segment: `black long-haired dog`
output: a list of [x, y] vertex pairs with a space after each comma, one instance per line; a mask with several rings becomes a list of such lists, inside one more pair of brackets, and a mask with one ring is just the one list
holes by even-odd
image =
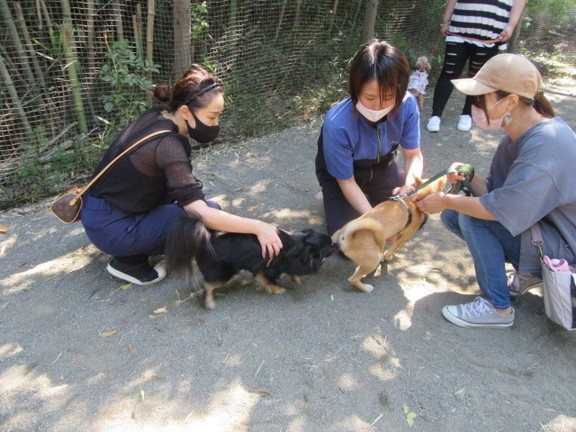
[[176, 273], [192, 273], [194, 258], [204, 278], [205, 309], [213, 309], [215, 305], [213, 291], [226, 283], [242, 270], [250, 271], [255, 278], [269, 293], [280, 294], [286, 291], [277, 285], [280, 276], [285, 274], [291, 277], [293, 281], [299, 283], [298, 276], [317, 273], [323, 262], [333, 251], [332, 239], [328, 235], [309, 229], [294, 233], [289, 233], [282, 230], [277, 231], [284, 246], [279, 255], [269, 260], [262, 258], [261, 247], [256, 235], [232, 233], [212, 233], [207, 230], [199, 216], [193, 217], [188, 216], [178, 219], [167, 240], [165, 253], [168, 269]]

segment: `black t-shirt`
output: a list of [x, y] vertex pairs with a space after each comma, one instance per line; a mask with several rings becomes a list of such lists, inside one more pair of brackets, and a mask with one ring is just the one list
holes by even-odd
[[192, 173], [190, 142], [187, 137], [180, 135], [176, 124], [162, 116], [162, 108], [156, 107], [145, 112], [116, 138], [95, 170], [94, 176], [120, 153], [140, 139], [153, 132], [163, 130], [171, 130], [172, 132], [158, 135], [142, 143], [133, 150], [119, 159], [90, 189], [91, 196], [105, 199], [112, 205], [130, 213], [145, 213], [160, 205], [175, 201], [184, 206], [198, 199], [204, 199], [202, 184]]

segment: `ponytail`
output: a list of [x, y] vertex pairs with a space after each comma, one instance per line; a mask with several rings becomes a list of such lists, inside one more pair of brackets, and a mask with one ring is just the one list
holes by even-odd
[[536, 94], [531, 102], [538, 113], [548, 118], [554, 118], [555, 114], [554, 110], [549, 100], [548, 100], [541, 89]]

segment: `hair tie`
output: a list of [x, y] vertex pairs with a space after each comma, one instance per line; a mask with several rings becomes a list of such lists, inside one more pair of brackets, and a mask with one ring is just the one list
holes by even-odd
[[536, 93], [536, 95], [534, 97], [535, 100], [540, 98], [544, 96], [544, 94], [543, 90], [538, 90]]

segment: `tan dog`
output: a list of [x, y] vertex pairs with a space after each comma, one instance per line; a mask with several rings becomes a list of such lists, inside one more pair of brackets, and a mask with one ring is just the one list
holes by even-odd
[[[375, 288], [371, 285], [364, 283], [360, 280], [373, 271], [375, 276], [380, 276], [380, 262], [390, 260], [397, 249], [401, 247], [424, 223], [427, 217], [408, 197], [397, 200], [389, 200], [382, 202], [360, 217], [349, 222], [332, 235], [332, 242], [338, 245], [343, 254], [357, 264], [355, 272], [348, 278], [348, 282], [360, 291], [370, 292]], [[418, 191], [422, 197], [444, 190], [447, 180], [445, 175]], [[389, 248], [385, 250], [387, 239], [395, 237]], [[418, 186], [425, 182], [417, 178], [416, 185]]]

